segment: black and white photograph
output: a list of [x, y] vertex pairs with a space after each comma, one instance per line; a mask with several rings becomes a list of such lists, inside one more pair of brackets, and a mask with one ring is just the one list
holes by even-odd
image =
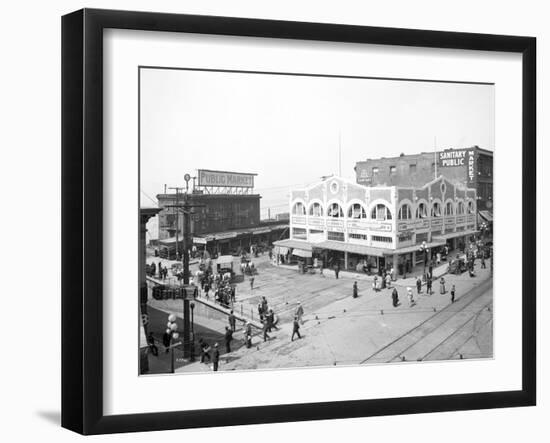
[[203, 69], [168, 66], [138, 66], [139, 231], [139, 319], [139, 374], [150, 375], [307, 368], [439, 362], [460, 365], [463, 360], [494, 359], [493, 317], [495, 297], [493, 290], [493, 163], [495, 156], [495, 83], [308, 74], [303, 72], [259, 72]]

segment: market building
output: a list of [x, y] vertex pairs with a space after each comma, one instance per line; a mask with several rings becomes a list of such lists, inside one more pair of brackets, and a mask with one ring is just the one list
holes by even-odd
[[400, 273], [417, 265], [428, 262], [437, 248], [447, 245], [453, 250], [467, 244], [477, 231], [477, 196], [475, 188], [469, 188], [441, 176], [419, 187], [409, 186], [366, 186], [338, 177], [332, 177], [305, 188], [291, 190], [290, 204], [290, 239], [275, 242], [277, 255], [284, 262], [298, 260], [309, 263], [321, 260], [324, 267], [339, 267], [343, 270], [358, 270], [366, 264], [379, 271], [393, 268]]
[[189, 192], [164, 193], [157, 195], [158, 205], [161, 210], [159, 214], [159, 250], [161, 255], [174, 256], [182, 249], [184, 227], [183, 204], [186, 203], [192, 208], [188, 218], [190, 224], [189, 231], [192, 235], [194, 250], [205, 250], [214, 255], [234, 253], [238, 253], [239, 249], [248, 249], [253, 245], [268, 245], [288, 234], [288, 224], [281, 221], [260, 221], [260, 195], [254, 192], [254, 174], [222, 171], [198, 170], [198, 183], [194, 182]]
[[476, 189], [477, 199], [478, 222], [491, 225], [493, 220], [493, 151], [474, 146], [466, 149], [447, 149], [435, 152], [425, 152], [409, 155], [402, 154], [397, 157], [370, 159], [357, 162], [355, 168], [357, 183], [369, 186], [396, 186], [419, 187], [441, 175], [450, 181], [460, 183], [467, 187]]

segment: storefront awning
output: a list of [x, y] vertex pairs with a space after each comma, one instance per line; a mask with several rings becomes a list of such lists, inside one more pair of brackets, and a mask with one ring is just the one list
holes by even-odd
[[370, 256], [374, 256], [383, 257], [384, 255], [388, 255], [393, 254], [393, 250], [389, 249], [382, 248], [378, 248], [357, 244], [347, 243], [329, 240], [314, 244], [315, 248], [332, 250], [351, 253], [361, 255]]
[[448, 239], [466, 236], [473, 235], [479, 232], [478, 230], [468, 230], [466, 231], [460, 231], [448, 233], [442, 235], [434, 236], [432, 240], [438, 242], [442, 241], [444, 242]]
[[274, 254], [285, 255], [289, 252], [289, 248], [288, 248], [281, 246], [275, 246], [273, 250], [273, 252]]
[[287, 239], [283, 240], [279, 240], [272, 243], [276, 246], [288, 248], [295, 248], [300, 249], [306, 251], [310, 251], [312, 250], [312, 246], [309, 242], [305, 241], [301, 241], [292, 239]]
[[233, 263], [234, 257], [231, 255], [221, 255], [223, 256], [219, 256], [216, 260], [216, 264], [221, 266], [231, 264]]
[[308, 251], [300, 249], [295, 248], [293, 251], [292, 255], [304, 258], [311, 258], [312, 256], [312, 251]]
[[485, 210], [481, 210], [477, 212], [485, 221], [489, 222], [493, 222], [493, 216], [491, 211]]
[[[420, 251], [420, 249], [421, 245], [419, 244], [407, 247], [400, 248], [394, 251], [393, 252], [393, 253], [398, 254], [403, 254]], [[426, 248], [428, 249], [436, 247], [445, 245], [447, 241], [443, 240], [436, 240], [426, 244]]]

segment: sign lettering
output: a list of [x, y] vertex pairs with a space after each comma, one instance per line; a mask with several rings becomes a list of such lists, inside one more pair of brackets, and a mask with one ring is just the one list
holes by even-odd
[[254, 187], [254, 178], [255, 174], [251, 174], [230, 172], [206, 170], [198, 170], [198, 186], [219, 187], [229, 187], [252, 188]]

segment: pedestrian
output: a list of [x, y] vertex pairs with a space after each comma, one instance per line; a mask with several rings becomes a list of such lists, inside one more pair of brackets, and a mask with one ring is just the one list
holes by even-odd
[[246, 322], [245, 327], [245, 336], [246, 344], [247, 348], [251, 348], [252, 344], [252, 327], [250, 322]]
[[202, 286], [203, 284], [203, 289], [206, 297], [208, 300], [209, 295], [210, 287], [207, 281], [206, 283], [204, 278], [201, 282]]
[[250, 279], [250, 289], [253, 290], [254, 280], [254, 276], [251, 276]]
[[233, 333], [236, 329], [236, 318], [232, 309], [228, 318], [229, 327]]
[[427, 278], [426, 287], [427, 294], [432, 295], [432, 277], [430, 273]]
[[151, 264], [150, 273], [151, 271], [151, 276], [153, 276], [153, 278], [156, 274], [156, 266], [154, 262]]
[[213, 367], [213, 371], [218, 371], [219, 357], [220, 353], [219, 355], [218, 343], [215, 343], [214, 345], [213, 358], [212, 356]]
[[231, 352], [230, 345], [233, 338], [232, 335], [233, 334], [231, 329], [230, 328], [226, 326], [225, 330], [225, 334], [224, 337], [226, 349], [226, 353], [230, 353]]
[[436, 265], [439, 265], [441, 262], [441, 253], [439, 252], [437, 252], [436, 257]]
[[152, 332], [149, 332], [149, 334], [147, 337], [147, 342], [149, 346], [149, 348], [151, 352], [154, 356], [158, 356], [158, 348], [155, 344], [155, 340]]
[[263, 321], [264, 315], [262, 304], [263, 303], [258, 303], [258, 312], [260, 320], [261, 321]]
[[422, 280], [420, 276], [418, 276], [416, 281], [417, 293], [418, 294], [422, 293], [421, 292], [422, 284]]
[[451, 288], [451, 303], [454, 303], [455, 301], [455, 285], [453, 284]]
[[236, 301], [236, 288], [237, 287], [233, 286], [231, 288], [231, 303], [235, 303]]
[[446, 293], [445, 283], [445, 279], [442, 277], [441, 276], [440, 283], [440, 294], [443, 295]]
[[269, 332], [271, 332], [271, 329], [274, 328], [277, 330], [279, 330], [279, 329], [276, 325], [277, 321], [275, 319], [275, 315], [273, 309], [270, 308], [266, 317], [268, 321], [269, 327]]
[[263, 322], [263, 341], [265, 342], [270, 339], [270, 336], [268, 335], [269, 327], [269, 321], [267, 317], [267, 315]]
[[267, 313], [268, 309], [268, 303], [265, 296], [263, 296], [262, 299], [261, 304], [262, 302], [262, 309], [264, 313]]
[[302, 306], [300, 301], [298, 301], [298, 305], [295, 312], [295, 316], [302, 325], [304, 323], [303, 319], [304, 311], [303, 306]]
[[486, 264], [485, 257], [484, 253], [481, 257], [481, 269], [486, 269]]
[[381, 278], [381, 289], [385, 289], [386, 285], [386, 274], [387, 276], [386, 270], [383, 270]]
[[340, 268], [340, 267], [338, 263], [334, 269], [335, 272], [335, 276], [337, 280], [339, 278]]
[[375, 275], [373, 279], [373, 283], [372, 286], [374, 291], [376, 292], [380, 289], [378, 289], [377, 279], [378, 281], [378, 276]]
[[392, 293], [392, 303], [393, 307], [397, 307], [399, 304], [398, 292], [396, 287], [394, 287]]
[[160, 279], [162, 276], [162, 265], [160, 261], [159, 260], [158, 267], [158, 275]]
[[357, 281], [355, 281], [353, 285], [353, 298], [357, 298], [358, 296], [358, 290]]
[[171, 340], [172, 334], [171, 336], [171, 331], [170, 329], [166, 329], [165, 333], [163, 335], [162, 341], [165, 348], [165, 353], [168, 353], [170, 349]]
[[410, 307], [414, 306], [415, 302], [414, 301], [413, 295], [413, 291], [411, 287], [407, 287], [407, 296], [409, 303], [409, 307]]
[[386, 275], [386, 286], [388, 289], [391, 288], [391, 278], [392, 280], [391, 274], [392, 274], [391, 272]]
[[199, 341], [199, 346], [201, 351], [201, 355], [200, 362], [204, 364], [206, 357], [210, 362], [211, 360], [210, 351], [210, 347], [207, 342], [200, 338]]
[[293, 330], [291, 338], [291, 342], [292, 341], [294, 340], [294, 336], [297, 335], [300, 340], [301, 338], [301, 336], [299, 331], [300, 327], [299, 320], [298, 322], [298, 317], [294, 317], [293, 326]]

